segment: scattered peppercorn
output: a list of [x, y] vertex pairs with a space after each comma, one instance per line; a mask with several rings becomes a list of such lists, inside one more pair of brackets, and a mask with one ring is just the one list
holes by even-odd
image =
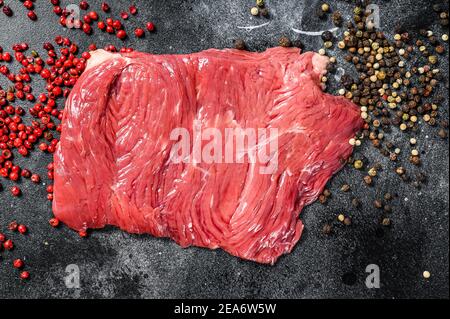
[[106, 13], [110, 11], [110, 6], [105, 2], [104, 1], [101, 5], [101, 7], [102, 11], [106, 12]]
[[39, 183], [40, 181], [40, 176], [37, 174], [32, 174], [31, 177], [31, 181], [34, 183]]
[[13, 244], [12, 240], [9, 239], [3, 242], [3, 247], [4, 249], [9, 251], [13, 249], [14, 248], [14, 244]]
[[130, 14], [135, 15], [136, 15], [138, 11], [136, 6], [135, 5], [131, 5], [129, 8], [129, 10]]
[[8, 227], [9, 230], [12, 231], [16, 231], [18, 227], [18, 223], [15, 221], [14, 221], [10, 223]]
[[33, 21], [37, 20], [37, 16], [35, 12], [31, 10], [29, 11], [28, 11], [27, 15], [29, 19]]
[[319, 19], [324, 19], [326, 18], [326, 14], [322, 9], [320, 6], [318, 9], [317, 7], [316, 14]]
[[17, 229], [19, 232], [19, 233], [24, 234], [27, 232], [27, 228], [26, 226], [21, 224], [22, 225], [19, 225]]
[[297, 48], [303, 49], [304, 47], [304, 45], [300, 39], [297, 39], [292, 42], [292, 46], [296, 47]]
[[400, 176], [405, 174], [406, 172], [406, 170], [402, 167], [397, 167], [396, 170], [395, 170], [398, 175], [400, 175]]
[[15, 259], [13, 262], [13, 267], [17, 269], [20, 269], [24, 267], [24, 262], [20, 259]]
[[361, 205], [361, 203], [359, 199], [355, 198], [353, 198], [352, 201], [352, 205], [356, 208], [360, 207]]
[[121, 30], [123, 29], [119, 30], [118, 30], [116, 34], [116, 35], [119, 39], [124, 40], [127, 36], [126, 32], [124, 31], [126, 30]]
[[282, 36], [279, 40], [279, 46], [284, 47], [291, 47], [292, 44], [289, 38], [285, 36]]
[[326, 13], [330, 11], [330, 7], [327, 3], [323, 3], [321, 6], [321, 10]]
[[13, 14], [13, 12], [9, 6], [5, 5], [6, 6], [3, 6], [2, 10], [5, 15], [9, 17], [11, 17]]
[[353, 166], [357, 169], [362, 169], [363, 165], [363, 162], [360, 160], [356, 160], [353, 165], [355, 165]]
[[374, 204], [375, 208], [379, 209], [383, 207], [383, 205], [381, 201], [377, 199], [377, 200], [374, 201]]
[[322, 231], [323, 233], [323, 234], [327, 235], [331, 234], [332, 230], [332, 226], [330, 224], [326, 223], [323, 227]]
[[260, 15], [267, 18], [268, 16], [269, 18], [269, 12], [268, 8], [262, 8], [258, 11], [260, 11]]
[[245, 42], [241, 39], [236, 39], [234, 42], [234, 47], [239, 50], [246, 50], [246, 46]]
[[341, 26], [343, 22], [342, 13], [339, 11], [335, 11], [332, 15], [332, 20], [335, 25], [339, 27]]
[[347, 226], [350, 226], [352, 223], [352, 221], [350, 217], [345, 217], [343, 222], [345, 222], [343, 223]]
[[11, 194], [14, 196], [19, 196], [21, 195], [21, 191], [19, 187], [17, 186], [13, 186], [11, 189]]
[[260, 15], [259, 14], [259, 10], [258, 7], [252, 7], [250, 11], [251, 15], [256, 16]]
[[87, 234], [87, 230], [80, 230], [78, 233], [80, 237], [84, 238], [87, 237], [88, 233]]
[[325, 41], [332, 41], [333, 39], [333, 33], [330, 31], [324, 31], [321, 36], [322, 40]]
[[136, 30], [135, 28], [135, 33], [136, 37], [140, 38], [144, 36], [145, 35], [145, 31], [141, 28], [137, 28]]
[[151, 22], [147, 22], [146, 25], [147, 30], [151, 32], [155, 30], [155, 25]]
[[23, 280], [25, 280], [29, 278], [30, 276], [29, 272], [28, 271], [24, 271], [20, 274], [20, 278]]
[[85, 10], [87, 10], [89, 7], [89, 5], [87, 1], [81, 1], [79, 4], [80, 9]]
[[60, 222], [59, 223], [59, 219], [55, 218], [53, 218], [49, 220], [49, 224], [53, 227], [56, 227], [54, 228], [58, 227]]

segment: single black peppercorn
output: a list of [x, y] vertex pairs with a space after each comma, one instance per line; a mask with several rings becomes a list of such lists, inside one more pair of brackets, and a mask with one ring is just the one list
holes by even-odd
[[234, 42], [234, 47], [239, 50], [246, 50], [246, 46], [245, 42], [241, 39], [236, 39]]
[[325, 42], [332, 41], [333, 39], [333, 33], [329, 31], [324, 31], [321, 36], [322, 40]]
[[261, 16], [265, 17], [269, 17], [269, 10], [267, 8], [264, 8], [260, 9], [260, 12]]
[[352, 202], [353, 207], [356, 207], [357, 208], [361, 206], [361, 203], [359, 199], [355, 198], [354, 199], [353, 197]]
[[298, 48], [303, 49], [304, 47], [304, 45], [301, 40], [297, 39], [298, 40], [294, 40], [292, 43], [293, 46]]
[[325, 19], [326, 18], [326, 14], [320, 7], [316, 9], [316, 13], [317, 17], [321, 19]]

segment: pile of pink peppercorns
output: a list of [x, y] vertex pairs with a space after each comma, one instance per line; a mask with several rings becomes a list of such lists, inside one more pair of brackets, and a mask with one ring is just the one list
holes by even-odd
[[[25, 42], [16, 43], [9, 50], [0, 46], [0, 76], [5, 77], [9, 84], [6, 88], [0, 87], [0, 177], [15, 182], [21, 179], [29, 180], [35, 184], [41, 184], [41, 176], [16, 163], [15, 156], [27, 157], [35, 150], [48, 153], [54, 153], [59, 141], [57, 136], [61, 131], [61, 121], [63, 117], [63, 99], [67, 97], [86, 67], [87, 62], [91, 56], [89, 52], [98, 49], [96, 44], [89, 44], [88, 51], [80, 52], [78, 45], [67, 37], [56, 36], [53, 40], [43, 43], [42, 48], [32, 48]], [[126, 21], [138, 14], [137, 6], [131, 5], [126, 11], [122, 11], [114, 17], [111, 7], [104, 1], [100, 6], [101, 12], [95, 11], [87, 1], [80, 1], [79, 8], [83, 14], [78, 18], [66, 9], [62, 8], [59, 0], [49, 0], [53, 8], [53, 12], [59, 17], [59, 24], [65, 27], [83, 31], [87, 35], [91, 34], [95, 25], [101, 31], [123, 40], [129, 36], [126, 31]], [[34, 21], [39, 18], [34, 10], [37, 3], [33, 0], [21, 0], [29, 19]], [[0, 253], [14, 251], [14, 242], [0, 231]], [[25, 261], [19, 257], [12, 261], [12, 266], [20, 271], [20, 278], [25, 281], [31, 275], [25, 269]], [[155, 32], [155, 25], [148, 21], [145, 26], [134, 29], [135, 38], [143, 38], [147, 32]], [[26, 226], [13, 221], [7, 226], [7, 231], [25, 234], [29, 231]], [[4, 0], [0, 0], [0, 7], [4, 15], [11, 18], [15, 14]], [[34, 92], [31, 82], [42, 79], [46, 84], [44, 92]], [[133, 52], [132, 48], [127, 47], [117, 48], [113, 45], [105, 45], [104, 49], [111, 52]], [[9, 190], [10, 194], [15, 197], [23, 196], [20, 185], [12, 185]], [[54, 163], [47, 164], [47, 180], [54, 180]], [[46, 187], [47, 199], [53, 201], [53, 186], [50, 182]], [[55, 228], [61, 223], [57, 218], [50, 218], [49, 225]], [[25, 102], [34, 104], [28, 110], [19, 105]], [[87, 231], [80, 231], [79, 236], [87, 237]], [[15, 63], [19, 65], [19, 71], [13, 72]], [[27, 113], [31, 116], [31, 121], [25, 120]], [[4, 188], [0, 182], [0, 191]]]

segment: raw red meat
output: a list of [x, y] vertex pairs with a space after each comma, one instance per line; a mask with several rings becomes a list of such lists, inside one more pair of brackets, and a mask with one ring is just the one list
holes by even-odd
[[[290, 252], [301, 236], [303, 225], [298, 216], [303, 207], [316, 199], [331, 176], [342, 167], [352, 151], [349, 141], [362, 126], [358, 108], [343, 97], [336, 97], [322, 92], [319, 81], [328, 59], [311, 52], [300, 54], [299, 49], [279, 47], [256, 53], [234, 50], [212, 50], [186, 55], [155, 55], [140, 53], [113, 54], [102, 51], [94, 52], [88, 67], [70, 94], [65, 108], [62, 134], [54, 159], [56, 166], [53, 209], [55, 216], [75, 230], [115, 225], [131, 233], [148, 233], [158, 237], [170, 237], [183, 247], [192, 245], [214, 249], [219, 247], [233, 255], [262, 263], [273, 263], [283, 254]], [[257, 170], [264, 164], [252, 163], [174, 163], [170, 161], [170, 152], [175, 143], [169, 137], [172, 130], [181, 127], [192, 133], [194, 120], [199, 120], [203, 128], [214, 127], [223, 131], [226, 127], [259, 128], [278, 128], [278, 168], [271, 174], [262, 174]]]

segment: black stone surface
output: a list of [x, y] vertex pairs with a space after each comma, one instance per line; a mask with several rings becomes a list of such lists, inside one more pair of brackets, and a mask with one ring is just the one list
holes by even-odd
[[[394, 166], [367, 144], [356, 151], [374, 162], [379, 161], [384, 168], [372, 189], [363, 185], [361, 173], [349, 168], [344, 169], [331, 180], [329, 187], [334, 193], [326, 206], [316, 203], [303, 210], [301, 217], [307, 229], [292, 254], [282, 257], [275, 266], [265, 266], [235, 258], [220, 250], [214, 251], [197, 248], [182, 249], [170, 240], [128, 234], [113, 228], [96, 231], [85, 240], [64, 226], [54, 231], [48, 224], [52, 209], [45, 197], [45, 186], [37, 186], [26, 180], [19, 183], [25, 195], [14, 199], [9, 193], [10, 182], [2, 178], [3, 189], [0, 193], [0, 230], [15, 240], [16, 248], [13, 252], [0, 252], [0, 298], [47, 298], [52, 297], [75, 298], [209, 298], [240, 298], [449, 298], [448, 159], [448, 141], [437, 138], [437, 129], [424, 125], [417, 135], [424, 165], [421, 169], [428, 177], [428, 184], [419, 190], [401, 181], [392, 171]], [[304, 0], [267, 1], [272, 17], [268, 20], [252, 17], [248, 12], [254, 0], [215, 1], [211, 0], [158, 0], [136, 1], [140, 13], [124, 23], [129, 32], [148, 21], [154, 21], [158, 31], [139, 41], [132, 37], [124, 43], [142, 51], [157, 53], [187, 53], [205, 49], [230, 47], [234, 38], [244, 38], [251, 50], [261, 50], [275, 45], [281, 35], [299, 38], [305, 43], [306, 50], [319, 50], [322, 42], [319, 37], [296, 35], [290, 27], [313, 31], [332, 28], [330, 20], [320, 20], [311, 12], [321, 1]], [[85, 49], [93, 41], [100, 47], [110, 43], [120, 46], [122, 41], [97, 30], [89, 38], [80, 31], [62, 29], [58, 24], [58, 18], [52, 13], [49, 1], [36, 1], [37, 22], [30, 22], [20, 1], [6, 1], [14, 11], [14, 17], [8, 18], [0, 12], [0, 46], [9, 51], [13, 43], [23, 41], [42, 52], [42, 44], [58, 34], [67, 35]], [[449, 31], [438, 25], [436, 15], [430, 8], [433, 1], [393, 0], [374, 2], [380, 5], [381, 28], [392, 37], [396, 27], [404, 27], [413, 33], [420, 26], [433, 30], [438, 36]], [[382, 214], [370, 203], [387, 191], [399, 194], [393, 204], [391, 228], [380, 228], [379, 223]], [[45, 176], [50, 156], [37, 151], [25, 160], [15, 156], [21, 165]], [[365, 267], [376, 263], [381, 269], [381, 289], [368, 289], [365, 285]], [[64, 284], [65, 268], [74, 263], [80, 268], [81, 285], [80, 289], [69, 289]], [[11, 265], [14, 258], [23, 258], [31, 275], [30, 281], [22, 282]], [[27, 224], [30, 232], [25, 236], [5, 230], [12, 219]], [[351, 17], [352, 1], [329, 1], [333, 10], [341, 9], [347, 21]], [[408, 137], [395, 131], [388, 136], [403, 147], [402, 159], [407, 163]], [[448, 54], [438, 66], [446, 73], [446, 84], [440, 86], [440, 92], [448, 96]], [[127, 9], [130, 1], [110, 1], [113, 15], [118, 16], [121, 10]], [[354, 224], [348, 228], [334, 221], [340, 212], [352, 216]], [[322, 225], [331, 221], [335, 226], [332, 236], [321, 235]], [[363, 199], [363, 207], [354, 210], [349, 203], [354, 195]], [[237, 27], [261, 24], [270, 21], [267, 27], [249, 31]], [[448, 120], [448, 99], [440, 107], [440, 117]], [[338, 190], [344, 182], [352, 186], [351, 193], [343, 193]], [[42, 81], [34, 81], [35, 93], [43, 90]], [[89, 0], [90, 6], [99, 12], [100, 1]], [[345, 66], [338, 48], [330, 52], [337, 56], [340, 64]], [[421, 276], [424, 270], [431, 271], [431, 278], [426, 280]], [[5, 87], [8, 81], [2, 76], [0, 84]], [[30, 103], [15, 103], [28, 108]], [[72, 2], [62, 1], [65, 6]]]

